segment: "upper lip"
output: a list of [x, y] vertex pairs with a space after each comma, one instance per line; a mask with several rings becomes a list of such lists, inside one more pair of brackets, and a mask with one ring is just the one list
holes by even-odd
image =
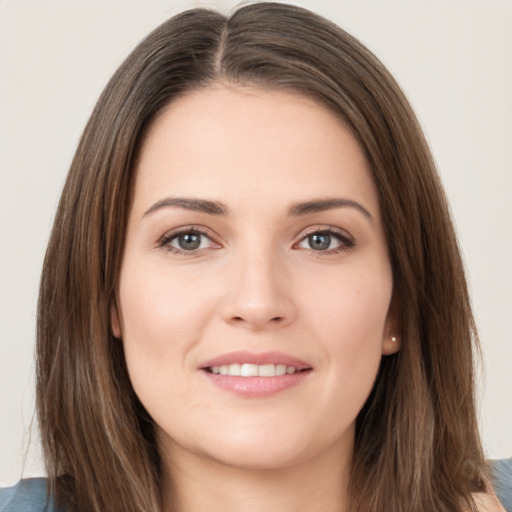
[[258, 365], [271, 364], [279, 365], [280, 364], [295, 368], [299, 370], [311, 369], [312, 366], [301, 360], [286, 354], [278, 352], [267, 352], [257, 353], [245, 351], [233, 351], [235, 352], [230, 352], [201, 363], [199, 367], [202, 369], [238, 363], [243, 364], [254, 364]]

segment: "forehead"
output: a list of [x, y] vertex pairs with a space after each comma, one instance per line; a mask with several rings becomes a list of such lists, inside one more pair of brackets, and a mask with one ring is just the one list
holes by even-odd
[[146, 203], [166, 195], [185, 195], [239, 201], [241, 207], [248, 198], [258, 197], [268, 203], [300, 200], [309, 197], [326, 197], [332, 195], [352, 195], [354, 199], [365, 201], [371, 209], [378, 209], [376, 193], [367, 162], [359, 145], [350, 131], [333, 113], [309, 98], [296, 93], [264, 90], [246, 87], [229, 87], [221, 85], [189, 93], [170, 103], [154, 121], [143, 142], [136, 171], [135, 207], [141, 201]]

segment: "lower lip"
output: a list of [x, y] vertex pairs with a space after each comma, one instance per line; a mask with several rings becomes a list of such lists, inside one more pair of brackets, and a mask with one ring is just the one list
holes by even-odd
[[272, 377], [245, 377], [216, 374], [203, 370], [203, 372], [210, 381], [219, 387], [240, 396], [251, 397], [264, 397], [271, 396], [299, 384], [310, 375], [311, 370], [303, 371], [292, 374]]

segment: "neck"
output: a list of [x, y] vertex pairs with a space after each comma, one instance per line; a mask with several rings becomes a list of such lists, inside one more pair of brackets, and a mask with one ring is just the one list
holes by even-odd
[[206, 509], [210, 512], [261, 512], [294, 512], [299, 509], [303, 512], [343, 512], [347, 511], [347, 485], [350, 466], [350, 459], [347, 453], [343, 456], [335, 450], [327, 450], [314, 459], [288, 467], [269, 469], [242, 468], [226, 465], [214, 460], [200, 457], [174, 447], [172, 451], [172, 469], [167, 471], [169, 484], [164, 491], [164, 510], [176, 512], [202, 512]]

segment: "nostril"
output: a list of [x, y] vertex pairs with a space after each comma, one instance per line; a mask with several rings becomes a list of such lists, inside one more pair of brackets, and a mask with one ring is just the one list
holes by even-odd
[[[272, 317], [268, 319], [268, 323], [271, 324], [279, 324], [284, 322], [285, 318], [286, 317], [280, 316], [275, 316], [277, 317]], [[251, 323], [251, 321], [241, 316], [233, 316], [231, 319], [232, 322], [240, 324], [241, 323]]]

